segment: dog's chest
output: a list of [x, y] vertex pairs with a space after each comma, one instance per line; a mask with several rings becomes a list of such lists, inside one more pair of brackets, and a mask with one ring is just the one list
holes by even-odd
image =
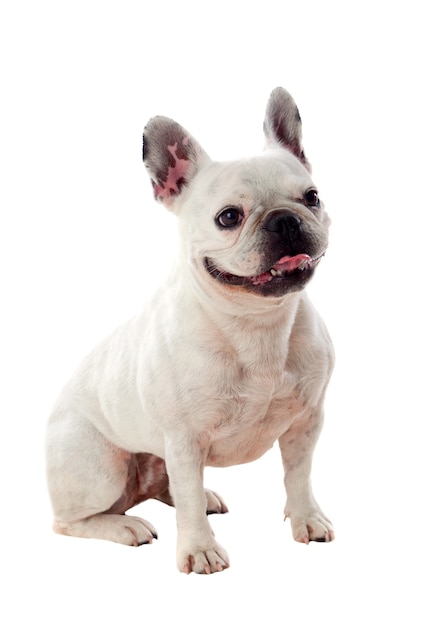
[[253, 461], [263, 455], [284, 432], [288, 429], [291, 424], [304, 411], [304, 404], [298, 394], [295, 376], [288, 373], [283, 373], [278, 385], [269, 380], [249, 380], [244, 389], [244, 393], [235, 395], [231, 398], [222, 399], [210, 433], [211, 444], [206, 464], [213, 466], [226, 466]]

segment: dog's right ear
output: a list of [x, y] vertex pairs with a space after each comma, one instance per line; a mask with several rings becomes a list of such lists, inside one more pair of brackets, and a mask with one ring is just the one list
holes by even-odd
[[302, 144], [302, 126], [301, 119], [298, 108], [292, 97], [283, 87], [278, 87], [272, 91], [267, 105], [265, 118], [263, 127], [266, 139], [266, 146], [271, 147], [278, 145], [282, 146], [296, 156], [308, 171], [311, 172], [311, 166], [305, 154]]
[[166, 117], [156, 116], [149, 121], [145, 127], [143, 137], [143, 161], [151, 179], [156, 200], [162, 202], [166, 207], [174, 212], [175, 200], [201, 167], [210, 160], [200, 145], [181, 125]]

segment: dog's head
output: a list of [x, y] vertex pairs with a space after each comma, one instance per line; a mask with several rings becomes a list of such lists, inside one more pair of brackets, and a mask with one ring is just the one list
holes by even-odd
[[329, 220], [310, 174], [311, 170], [301, 144], [301, 118], [292, 97], [281, 87], [271, 92], [264, 123], [266, 149], [260, 156], [226, 163], [213, 162], [194, 138], [176, 122], [164, 117], [155, 117], [144, 127], [143, 160], [151, 178], [156, 199], [179, 216], [186, 261], [202, 281], [227, 291], [239, 290], [260, 296], [279, 297], [304, 288], [327, 249]]

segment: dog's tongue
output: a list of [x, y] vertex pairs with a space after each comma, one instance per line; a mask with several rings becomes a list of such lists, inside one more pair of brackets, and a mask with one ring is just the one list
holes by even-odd
[[280, 275], [285, 272], [291, 272], [295, 270], [303, 270], [311, 267], [313, 260], [308, 254], [300, 254], [292, 257], [288, 256], [282, 257], [270, 270], [253, 278], [252, 281], [254, 285], [261, 285], [271, 281], [275, 276]]
[[273, 267], [273, 269], [278, 270], [290, 272], [296, 269], [305, 269], [312, 264], [312, 259], [309, 255], [305, 254], [300, 254], [293, 257], [287, 256], [282, 257]]

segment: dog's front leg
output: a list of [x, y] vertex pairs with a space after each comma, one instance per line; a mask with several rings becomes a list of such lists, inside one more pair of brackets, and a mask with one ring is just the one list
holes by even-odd
[[313, 453], [323, 422], [323, 414], [322, 409], [316, 408], [296, 420], [288, 431], [281, 436], [279, 441], [285, 474], [284, 479], [287, 497], [285, 509], [285, 519], [290, 518], [293, 536], [296, 541], [307, 543], [311, 541], [324, 541], [328, 542], [334, 540], [334, 531], [331, 523], [321, 510], [313, 495], [310, 477]]
[[166, 464], [169, 477], [169, 484], [176, 511], [178, 535], [177, 544], [177, 564], [179, 571], [187, 573], [193, 572], [209, 574], [220, 571], [230, 566], [227, 552], [216, 542], [206, 514], [207, 506], [207, 498], [203, 484], [203, 472], [206, 452], [196, 442], [180, 440], [168, 441], [166, 447]]

